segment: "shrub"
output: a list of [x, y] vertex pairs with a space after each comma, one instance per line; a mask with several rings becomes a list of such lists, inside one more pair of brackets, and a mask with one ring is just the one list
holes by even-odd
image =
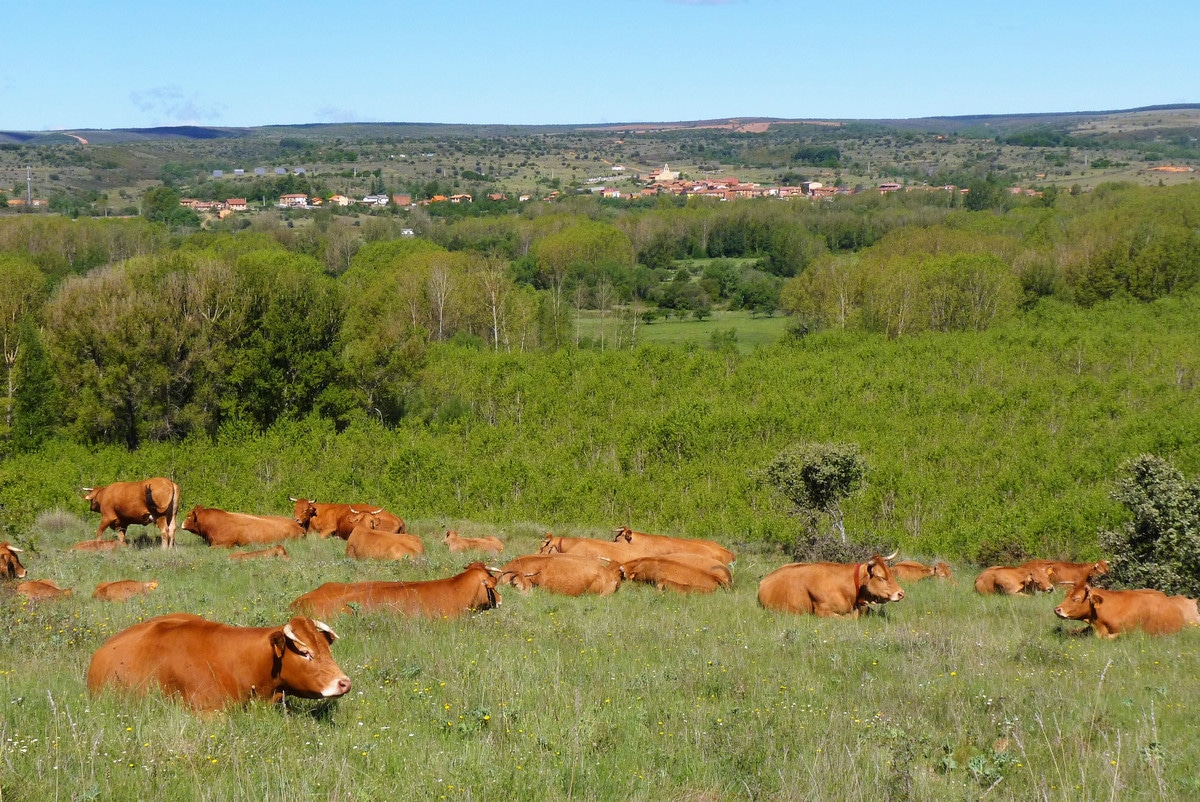
[[1131, 512], [1133, 519], [1117, 531], [1101, 531], [1100, 545], [1113, 555], [1110, 561], [1110, 580], [1117, 586], [1154, 588], [1170, 594], [1200, 595], [1200, 483], [1187, 481], [1179, 470], [1164, 459], [1147, 453], [1125, 462], [1120, 471], [1113, 497]]

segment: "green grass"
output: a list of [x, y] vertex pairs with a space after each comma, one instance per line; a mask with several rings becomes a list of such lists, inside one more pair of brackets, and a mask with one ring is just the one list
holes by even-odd
[[[716, 310], [704, 321], [697, 320], [689, 315], [683, 318], [673, 317], [659, 319], [650, 324], [638, 323], [635, 336], [637, 343], [674, 344], [694, 343], [703, 347], [711, 346], [715, 334], [719, 338], [727, 336], [730, 331], [734, 332], [735, 343], [739, 351], [747, 353], [757, 347], [776, 343], [783, 337], [788, 323], [787, 315], [756, 316], [746, 311], [732, 311]], [[586, 338], [598, 346], [603, 335], [606, 347], [612, 347], [619, 343], [627, 346], [631, 332], [629, 324], [610, 313], [602, 322], [597, 312], [585, 312], [578, 317], [576, 324], [579, 337]]]
[[[1193, 734], [1200, 679], [1200, 631], [1154, 639], [1136, 635], [1111, 642], [1076, 637], [1051, 614], [1058, 593], [1038, 598], [978, 597], [962, 565], [956, 584], [929, 581], [911, 586], [907, 598], [860, 622], [771, 614], [755, 604], [756, 582], [785, 559], [773, 553], [741, 553], [732, 592], [686, 598], [630, 585], [604, 600], [506, 592], [500, 609], [454, 621], [409, 620], [382, 614], [338, 617], [329, 622], [341, 635], [332, 652], [355, 685], [338, 703], [293, 702], [285, 709], [259, 705], [201, 718], [162, 698], [88, 697], [82, 680], [91, 654], [108, 636], [146, 617], [180, 609], [243, 626], [284, 622], [289, 600], [328, 579], [428, 578], [453, 574], [464, 561], [440, 546], [440, 521], [415, 522], [429, 549], [428, 560], [414, 564], [356, 563], [345, 559], [341, 540], [304, 540], [287, 544], [293, 559], [235, 564], [184, 532], [174, 553], [139, 547], [102, 556], [66, 552], [65, 547], [89, 534], [91, 517], [29, 534], [40, 550], [25, 554], [30, 575], [76, 588], [73, 599], [29, 605], [8, 592], [0, 594], [6, 625], [0, 637], [0, 799], [10, 800], [83, 799], [343, 800], [348, 799], [853, 800], [1002, 798], [1083, 799], [1196, 798], [1200, 743]], [[126, 578], [160, 580], [157, 592], [122, 605], [92, 601], [90, 591], [100, 580]], [[534, 550], [542, 527], [527, 524], [504, 532], [510, 556]], [[494, 529], [460, 522], [464, 534], [487, 534]], [[562, 534], [602, 534], [577, 527]]]

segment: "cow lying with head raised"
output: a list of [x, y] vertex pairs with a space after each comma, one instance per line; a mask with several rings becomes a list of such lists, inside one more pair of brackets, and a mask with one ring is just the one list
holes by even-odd
[[0, 544], [0, 575], [6, 578], [24, 578], [27, 574], [26, 570], [21, 563], [18, 556], [23, 550], [19, 548], [12, 546], [6, 541]]
[[229, 559], [234, 560], [240, 560], [262, 558], [277, 557], [287, 560], [291, 559], [283, 545], [278, 544], [270, 548], [252, 551], [235, 552], [229, 553]]
[[673, 537], [636, 532], [624, 526], [615, 530], [614, 541], [628, 544], [642, 556], [653, 556], [680, 553], [692, 553], [707, 557], [726, 565], [732, 564], [736, 559], [736, 555], [728, 549], [712, 540]]
[[930, 577], [934, 577], [948, 579], [952, 578], [950, 568], [947, 563], [939, 561], [932, 566], [928, 566], [916, 561], [901, 561], [891, 566], [894, 575], [899, 582], [917, 582]]
[[31, 580], [19, 582], [16, 587], [16, 591], [27, 598], [36, 601], [53, 599], [72, 595], [72, 588], [60, 588], [54, 581], [47, 579]]
[[151, 592], [157, 588], [159, 583], [155, 581], [142, 582], [131, 580], [116, 580], [118, 581], [103, 582], [98, 585], [93, 594], [93, 598], [104, 601], [126, 601], [134, 596]]
[[1160, 591], [1148, 589], [1123, 591], [1094, 588], [1086, 580], [1073, 586], [1053, 612], [1062, 619], [1086, 621], [1100, 638], [1113, 638], [1122, 633], [1138, 628], [1149, 634], [1168, 634], [1178, 632], [1186, 623], [1183, 606], [1177, 603]]
[[523, 592], [528, 592], [534, 587], [540, 587], [552, 592], [572, 596], [587, 594], [606, 596], [616, 591], [621, 585], [622, 577], [617, 564], [607, 559], [585, 555], [556, 553], [527, 555], [513, 559], [503, 566], [497, 582], [510, 584]]
[[903, 600], [905, 593], [893, 576], [885, 558], [878, 554], [865, 563], [846, 564], [834, 563], [796, 563], [784, 566], [767, 575], [759, 584], [758, 599], [761, 606], [771, 610], [794, 613], [808, 613], [824, 617], [857, 617], [868, 610], [869, 604]]
[[286, 539], [304, 537], [305, 530], [293, 520], [282, 516], [263, 516], [229, 512], [197, 505], [189, 513], [183, 524], [183, 528], [198, 535], [210, 546], [228, 547], [273, 542]]
[[84, 489], [86, 499], [90, 504], [92, 511], [100, 513], [101, 519], [95, 540], [100, 540], [105, 530], [111, 527], [116, 531], [120, 541], [124, 541], [127, 527], [132, 524], [147, 525], [153, 523], [160, 529], [162, 548], [174, 547], [174, 543], [179, 502], [179, 486], [174, 482], [161, 476], [142, 481], [121, 482]]
[[347, 557], [358, 559], [398, 560], [420, 556], [425, 553], [424, 543], [418, 536], [409, 534], [382, 532], [361, 524], [356, 526], [347, 540], [346, 551]]
[[365, 520], [369, 521], [371, 528], [392, 533], [406, 533], [404, 520], [380, 507], [364, 504], [348, 504], [318, 503], [302, 498], [289, 497], [294, 503], [294, 520], [308, 532], [325, 538], [335, 534], [343, 539], [348, 539], [355, 526]]
[[294, 600], [290, 606], [294, 610], [324, 617], [352, 611], [352, 604], [362, 611], [382, 610], [408, 615], [417, 615], [433, 618], [453, 618], [471, 611], [498, 607], [502, 600], [496, 590], [496, 578], [483, 563], [476, 562], [467, 566], [460, 574], [443, 579], [409, 582], [379, 581], [352, 583], [326, 583]]
[[986, 569], [977, 576], [974, 586], [977, 593], [986, 594], [1028, 595], [1035, 592], [1051, 592], [1054, 588], [1054, 570], [1041, 567], [1003, 566], [994, 566]]
[[630, 546], [625, 541], [613, 542], [590, 538], [579, 538], [554, 536], [547, 531], [538, 552], [540, 554], [572, 554], [605, 558], [618, 563], [646, 555], [641, 551]]
[[622, 577], [627, 580], [652, 584], [659, 590], [672, 590], [678, 592], [711, 592], [719, 588], [728, 588], [731, 584], [731, 574], [726, 564], [704, 556], [693, 554], [665, 554], [638, 558], [621, 564], [620, 569]]
[[478, 551], [493, 554], [500, 554], [504, 548], [504, 544], [499, 538], [492, 536], [481, 538], [461, 537], [455, 530], [447, 530], [443, 541], [451, 553], [459, 553], [467, 551]]
[[1085, 563], [1077, 563], [1040, 559], [1035, 559], [1022, 564], [1021, 568], [1042, 568], [1052, 573], [1052, 579], [1055, 584], [1062, 585], [1074, 585], [1087, 580], [1092, 577], [1108, 573], [1109, 565], [1107, 560]]
[[1173, 604], [1180, 609], [1184, 619], [1185, 625], [1192, 626], [1200, 626], [1200, 607], [1195, 599], [1180, 595], [1168, 596], [1168, 598]]
[[172, 613], [137, 624], [111, 637], [94, 653], [87, 674], [88, 691], [95, 696], [108, 686], [143, 694], [155, 687], [168, 695], [176, 695], [197, 711], [211, 711], [256, 698], [279, 702], [286, 694], [311, 699], [341, 697], [351, 688], [351, 682], [333, 659], [329, 647], [337, 635], [322, 622], [297, 616], [281, 627], [238, 627], [210, 621], [189, 613]]

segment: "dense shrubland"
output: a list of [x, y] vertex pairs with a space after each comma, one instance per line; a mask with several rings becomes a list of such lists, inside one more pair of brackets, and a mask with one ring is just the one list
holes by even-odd
[[[8, 398], [1, 481], [6, 524], [21, 532], [39, 511], [72, 503], [76, 486], [149, 472], [173, 474], [194, 501], [274, 511], [288, 493], [370, 495], [411, 513], [510, 521], [631, 523], [741, 541], [795, 542], [797, 524], [754, 476], [780, 450], [796, 440], [857, 443], [869, 467], [866, 488], [846, 502], [845, 526], [852, 537], [956, 556], [1032, 552], [1072, 555], [1095, 552], [1097, 531], [1122, 513], [1108, 493], [1119, 464], [1140, 452], [1160, 453], [1190, 471], [1197, 460], [1196, 280], [1200, 274], [1200, 190], [1107, 186], [1092, 193], [976, 212], [961, 208], [945, 193], [855, 197], [833, 203], [664, 204], [623, 214], [584, 199], [501, 217], [429, 221], [425, 237], [398, 239], [386, 221], [355, 229], [324, 218], [306, 226], [176, 234], [142, 221], [74, 221], [27, 217], [0, 223], [0, 323]], [[770, 288], [797, 320], [794, 339], [756, 352], [637, 345], [637, 330], [660, 303], [774, 309]], [[586, 309], [621, 322], [620, 350], [579, 349], [573, 318]]]

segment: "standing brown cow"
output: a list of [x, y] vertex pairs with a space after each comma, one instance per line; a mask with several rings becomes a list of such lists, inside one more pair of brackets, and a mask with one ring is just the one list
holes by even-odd
[[304, 537], [305, 530], [293, 520], [282, 516], [263, 516], [232, 512], [196, 505], [188, 514], [182, 528], [198, 535], [210, 546], [230, 547], [273, 542], [286, 539]]
[[162, 548], [174, 547], [177, 515], [179, 507], [179, 486], [171, 480], [159, 476], [143, 481], [121, 482], [103, 486], [84, 488], [85, 498], [90, 504], [92, 511], [100, 513], [101, 520], [97, 530], [96, 540], [101, 540], [105, 530], [111, 527], [116, 531], [120, 541], [124, 541], [127, 527], [132, 524], [147, 525], [153, 523], [160, 529]]
[[442, 579], [411, 582], [378, 581], [354, 583], [326, 583], [294, 600], [290, 606], [294, 610], [320, 616], [328, 616], [352, 611], [349, 605], [356, 604], [361, 611], [385, 610], [406, 615], [419, 615], [431, 618], [450, 618], [462, 615], [469, 611], [498, 607], [502, 600], [496, 590], [496, 578], [483, 563], [476, 562], [469, 565], [458, 575]]
[[759, 584], [758, 599], [761, 606], [771, 610], [794, 613], [808, 613], [823, 617], [857, 617], [869, 609], [869, 604], [903, 600], [905, 593], [892, 574], [886, 558], [877, 554], [865, 563], [846, 564], [834, 563], [797, 563], [786, 565], [767, 575]]
[[116, 580], [118, 581], [103, 582], [98, 585], [93, 594], [94, 599], [105, 601], [126, 601], [134, 596], [151, 592], [157, 588], [159, 583], [155, 581], [141, 582], [133, 580]]
[[17, 554], [23, 553], [22, 549], [12, 546], [7, 541], [0, 544], [0, 573], [9, 578], [24, 578], [27, 574], [26, 570], [21, 563]]
[[1097, 636], [1111, 639], [1124, 632], [1139, 628], [1148, 634], [1170, 634], [1180, 631], [1187, 622], [1182, 608], [1160, 591], [1149, 589], [1119, 591], [1094, 588], [1085, 580], [1071, 587], [1061, 603], [1053, 609], [1056, 615], [1064, 619], [1082, 620], [1090, 624]]
[[333, 659], [329, 646], [338, 637], [325, 623], [297, 616], [281, 627], [238, 627], [210, 621], [189, 613], [173, 613], [141, 622], [109, 638], [93, 655], [87, 674], [88, 691], [95, 696], [108, 686], [143, 694], [156, 687], [166, 695], [179, 695], [187, 705], [198, 711], [215, 711], [235, 702], [244, 704], [256, 697], [278, 702], [287, 694], [311, 699], [342, 697], [351, 687], [350, 681]]

